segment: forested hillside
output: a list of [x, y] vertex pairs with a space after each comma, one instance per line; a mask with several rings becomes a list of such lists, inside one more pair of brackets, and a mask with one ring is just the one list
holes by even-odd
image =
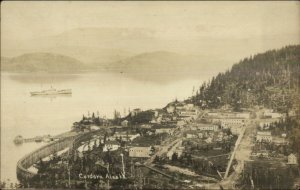
[[278, 50], [272, 50], [243, 59], [229, 70], [224, 73], [220, 73], [210, 81], [202, 85], [196, 92], [196, 94], [189, 100], [203, 108], [219, 108], [225, 105], [230, 105], [236, 110], [257, 105], [262, 105], [266, 107], [285, 112], [293, 107], [299, 109], [300, 101], [300, 45], [296, 45], [292, 46], [288, 46]]

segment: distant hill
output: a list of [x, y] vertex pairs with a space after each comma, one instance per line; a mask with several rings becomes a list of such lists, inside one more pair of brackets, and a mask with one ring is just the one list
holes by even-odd
[[11, 58], [1, 57], [1, 67], [2, 71], [17, 72], [35, 72], [39, 71], [46, 72], [63, 72], [67, 73], [72, 72], [77, 72], [82, 71], [87, 69], [87, 68], [83, 63], [78, 60], [71, 57], [59, 54], [45, 53], [29, 53], [27, 54], [23, 54], [23, 55]]
[[264, 106], [276, 110], [285, 112], [293, 108], [300, 110], [300, 45], [295, 45], [293, 46], [288, 46], [278, 50], [273, 50], [262, 53], [243, 59], [238, 64], [233, 65], [231, 69], [224, 73], [220, 73], [210, 81], [204, 84], [197, 90], [196, 95], [191, 98], [190, 101], [204, 108], [218, 108], [224, 105], [231, 105], [236, 111], [243, 107], [248, 107], [258, 105]]
[[120, 61], [110, 63], [105, 66], [106, 70], [110, 71], [124, 74], [138, 79], [147, 80], [175, 80], [178, 78], [183, 78], [196, 77], [200, 74], [207, 74], [211, 75], [214, 71], [214, 67], [210, 63], [215, 63], [212, 59], [210, 60], [206, 57], [188, 55], [184, 55], [172, 52], [166, 51], [154, 51], [140, 54], [131, 57]]

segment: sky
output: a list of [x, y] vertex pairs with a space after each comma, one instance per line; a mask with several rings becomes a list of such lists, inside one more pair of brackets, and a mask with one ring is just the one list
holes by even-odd
[[[93, 28], [121, 28], [132, 29], [141, 28], [147, 31], [153, 31], [152, 36], [155, 40], [148, 44], [140, 39], [136, 39], [136, 42], [127, 41], [118, 46], [119, 41], [114, 36], [110, 37], [116, 40], [102, 46], [106, 48], [117, 48], [130, 51], [136, 55], [143, 52], [160, 51], [168, 51], [190, 55], [205, 56], [216, 59], [216, 64], [220, 61], [226, 69], [242, 58], [272, 49], [277, 49], [287, 45], [300, 44], [300, 1], [266, 1], [262, 2], [256, 1], [187, 1], [118, 1], [61, 1], [57, 2], [53, 1], [6, 1], [1, 3], [1, 56], [12, 57], [32, 52], [40, 51], [47, 52], [53, 49], [57, 52], [74, 57], [84, 62], [95, 62], [99, 60], [99, 53], [79, 56], [73, 49], [66, 53], [64, 46], [60, 48], [59, 44], [67, 46], [74, 44], [82, 46], [90, 46], [103, 44], [99, 36], [89, 41], [77, 38], [65, 38], [56, 41], [50, 40], [54, 36], [58, 36], [74, 29]], [[206, 63], [204, 57], [202, 62]], [[100, 52], [101, 47], [97, 46]]]
[[300, 14], [300, 2], [295, 1], [289, 2], [274, 1], [260, 2], [256, 1], [252, 2], [228, 2], [224, 1], [218, 2], [197, 2], [193, 1], [187, 2], [180, 1], [168, 2], [136, 2], [138, 1], [126, 2], [93, 1], [87, 2], [56, 2], [52, 1], [44, 2], [40, 1], [34, 2], [17, 1], [11, 2], [6, 1], [1, 3], [2, 35], [2, 40], [23, 40], [32, 39], [40, 36], [55, 35], [74, 28], [95, 27], [106, 27], [147, 28], [154, 29], [159, 37], [166, 38], [175, 38], [188, 39], [200, 37], [217, 38], [233, 38], [242, 39], [256, 37], [263, 37], [281, 35], [294, 35], [300, 34], [300, 26], [299, 22]]

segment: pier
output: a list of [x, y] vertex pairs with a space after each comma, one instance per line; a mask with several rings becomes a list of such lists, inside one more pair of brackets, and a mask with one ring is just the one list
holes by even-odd
[[56, 136], [59, 137], [59, 141], [55, 141], [43, 146], [36, 150], [26, 155], [18, 161], [16, 169], [17, 175], [17, 179], [21, 182], [25, 181], [35, 176], [36, 174], [27, 169], [36, 163], [42, 158], [48, 157], [49, 156], [55, 152], [57, 152], [66, 149], [64, 148], [69, 148], [70, 151], [74, 148], [78, 147], [82, 141], [85, 141], [89, 139], [94, 135], [96, 135], [102, 132], [103, 134], [103, 130], [117, 127], [119, 126], [111, 126], [109, 127], [103, 128], [98, 130], [81, 133], [80, 134], [76, 133], [69, 132]]

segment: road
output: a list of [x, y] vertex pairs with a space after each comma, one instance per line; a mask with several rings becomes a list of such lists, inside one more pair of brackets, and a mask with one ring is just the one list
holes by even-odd
[[[223, 180], [216, 186], [218, 186], [217, 190], [218, 189], [220, 184], [224, 189], [233, 189], [235, 188], [235, 184], [243, 170], [244, 164], [245, 161], [249, 161], [250, 159], [252, 143], [252, 139], [251, 138], [254, 133], [255, 135], [256, 127], [256, 126], [254, 122], [252, 122], [245, 126], [245, 129], [244, 134], [235, 150], [235, 154], [234, 158], [237, 160], [237, 164], [233, 173]], [[251, 120], [254, 121], [256, 120]]]
[[150, 165], [154, 160], [156, 156], [160, 156], [159, 157], [163, 155], [163, 154], [168, 152], [169, 149], [177, 143], [182, 140], [182, 138], [178, 138], [170, 142], [165, 145], [164, 143], [162, 144], [160, 149], [145, 162], [144, 165]]

